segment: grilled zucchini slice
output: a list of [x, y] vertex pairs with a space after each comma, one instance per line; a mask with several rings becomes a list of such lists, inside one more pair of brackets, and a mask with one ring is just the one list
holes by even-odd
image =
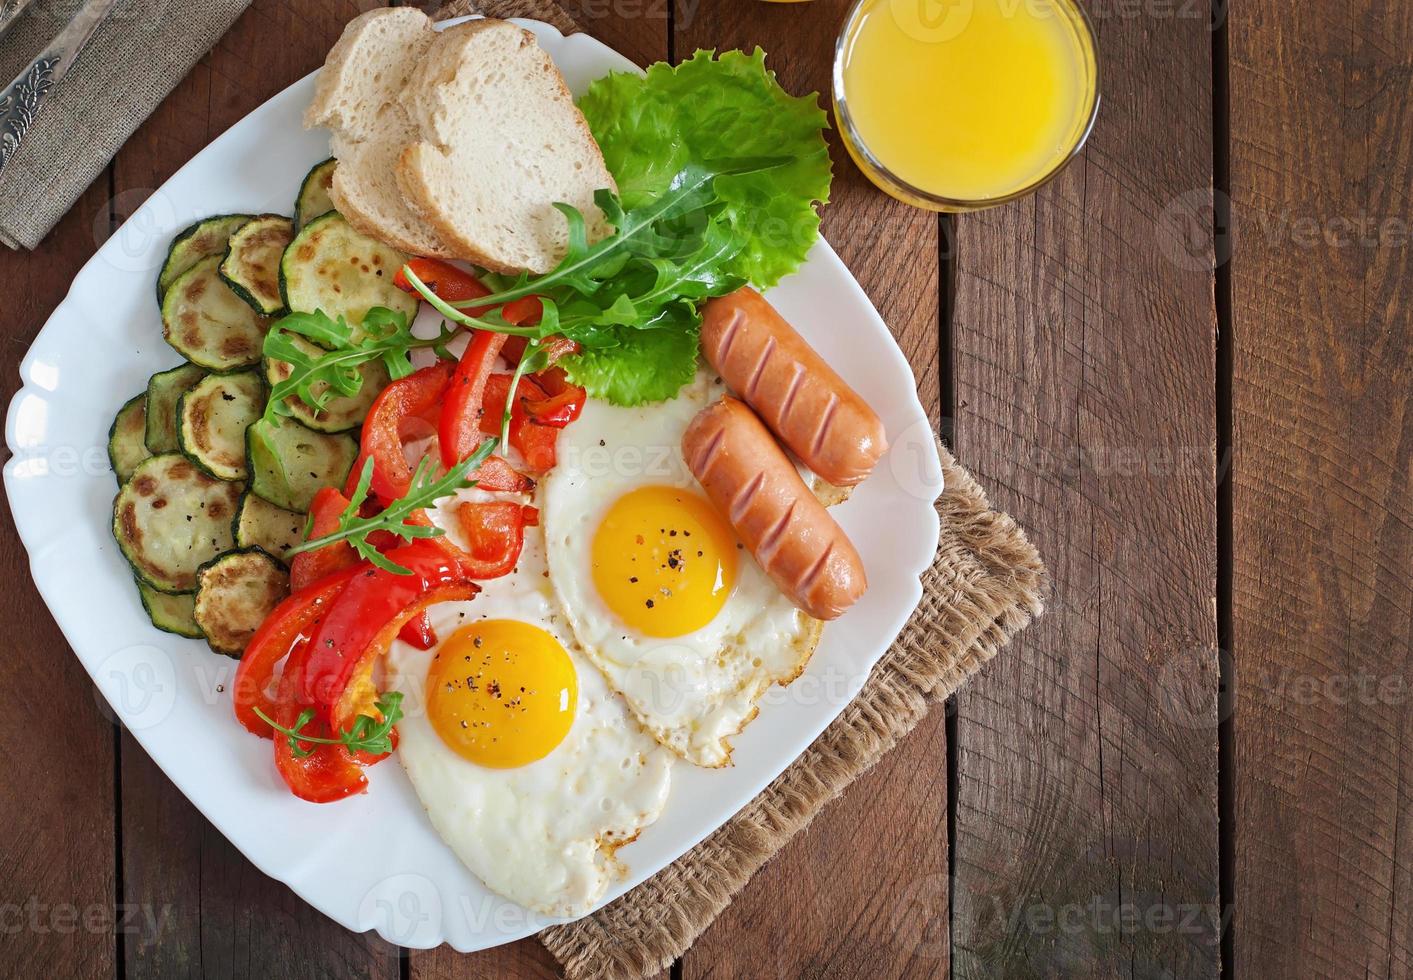
[[229, 371], [258, 364], [262, 343], [270, 322], [234, 293], [219, 274], [222, 256], [216, 255], [201, 260], [173, 281], [165, 296], [162, 307], [163, 333], [168, 343], [191, 362], [214, 371]]
[[[351, 397], [334, 395], [323, 410], [316, 410], [297, 396], [291, 396], [285, 400], [294, 417], [313, 430], [330, 433], [344, 432], [361, 426], [373, 402], [391, 380], [381, 359], [364, 363], [359, 369], [362, 379], [362, 385], [357, 395]], [[265, 379], [271, 388], [288, 378], [293, 371], [290, 363], [266, 357], [263, 362]], [[314, 358], [326, 353], [319, 346], [297, 335], [289, 334], [287, 339]], [[328, 389], [328, 384], [321, 381], [310, 386], [317, 396]]]
[[258, 313], [269, 316], [280, 312], [284, 306], [279, 287], [279, 267], [284, 252], [294, 235], [294, 224], [288, 217], [266, 214], [252, 219], [230, 236], [229, 242], [219, 270], [222, 278], [235, 294], [244, 300]]
[[214, 651], [239, 658], [265, 618], [289, 593], [289, 577], [284, 568], [269, 555], [258, 549], [227, 553], [202, 566], [197, 575], [198, 585], [194, 605], [194, 620]]
[[202, 259], [224, 254], [230, 235], [250, 220], [251, 216], [244, 213], [212, 217], [196, 222], [178, 234], [171, 244], [157, 281], [157, 299], [160, 306], [172, 282]]
[[259, 548], [282, 561], [286, 561], [286, 552], [305, 541], [306, 516], [277, 506], [248, 491], [242, 497], [233, 528], [236, 545], [240, 549]]
[[351, 436], [317, 433], [287, 417], [275, 424], [265, 418], [258, 421], [245, 430], [251, 490], [267, 501], [285, 509], [301, 513], [307, 512], [316, 492], [324, 486], [343, 486], [358, 453], [358, 444]]
[[410, 323], [418, 311], [419, 298], [397, 288], [392, 280], [406, 259], [404, 254], [354, 230], [338, 212], [332, 212], [312, 220], [297, 234], [284, 254], [281, 266], [281, 287], [286, 309], [297, 312], [314, 312], [320, 310], [332, 318], [344, 317], [354, 329], [354, 342], [364, 339], [357, 328], [370, 308], [383, 307], [405, 313]]
[[180, 397], [208, 374], [205, 370], [193, 364], [183, 364], [178, 367], [152, 375], [148, 383], [145, 440], [146, 447], [151, 454], [174, 452], [179, 450], [177, 408]]
[[247, 371], [228, 375], [208, 375], [181, 396], [178, 407], [180, 450], [212, 475], [222, 480], [244, 480], [247, 476], [245, 444], [245, 430], [263, 414], [266, 399], [264, 384], [256, 371]]
[[153, 625], [161, 630], [190, 638], [202, 638], [203, 634], [193, 618], [195, 595], [190, 593], [174, 595], [156, 591], [139, 580], [137, 586], [142, 604]]
[[145, 445], [147, 396], [145, 392], [128, 400], [117, 413], [109, 432], [108, 451], [110, 462], [119, 482], [125, 482], [140, 462], [152, 455]]
[[330, 191], [336, 163], [336, 159], [330, 158], [316, 165], [308, 172], [301, 185], [295, 204], [295, 221], [296, 229], [301, 228], [315, 218], [335, 210]]
[[231, 524], [241, 493], [240, 485], [212, 478], [181, 453], [154, 455], [139, 464], [114, 501], [113, 531], [118, 544], [139, 580], [158, 591], [168, 593], [192, 592], [196, 587], [196, 572], [201, 565], [234, 546]]

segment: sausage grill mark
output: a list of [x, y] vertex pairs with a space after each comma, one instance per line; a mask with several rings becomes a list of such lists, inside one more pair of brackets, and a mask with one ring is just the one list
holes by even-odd
[[790, 384], [782, 400], [777, 414], [779, 425], [783, 428], [789, 424], [790, 414], [805, 374], [802, 363], [796, 362]]
[[717, 365], [727, 364], [734, 345], [745, 319], [744, 311], [737, 309], [732, 314], [726, 326], [719, 344], [719, 354], [717, 358]]
[[757, 472], [752, 479], [738, 494], [731, 507], [730, 519], [733, 524], [740, 525], [750, 508], [765, 479], [765, 474], [763, 470]]
[[827, 438], [834, 415], [838, 407], [840, 400], [836, 392], [831, 391], [826, 406], [823, 411], [811, 445], [810, 452], [812, 456], [818, 456]]
[[725, 437], [725, 428], [719, 428], [707, 443], [689, 464], [701, 479], [705, 479], [707, 475], [714, 467], [718, 452]]
[[808, 595], [828, 564], [834, 549], [834, 544], [831, 540], [812, 567], [808, 570], [799, 584], [797, 592], [801, 595]]
[[758, 550], [761, 563], [766, 566], [771, 562], [795, 511], [797, 501], [792, 500], [775, 525], [769, 528], [759, 543]]
[[757, 398], [761, 379], [770, 360], [776, 348], [776, 339], [771, 335], [763, 346], [759, 357], [749, 381], [746, 386], [744, 396], [748, 402], [753, 401]]

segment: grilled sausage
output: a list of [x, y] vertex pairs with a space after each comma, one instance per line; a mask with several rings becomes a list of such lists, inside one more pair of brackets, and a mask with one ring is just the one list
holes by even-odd
[[705, 358], [729, 386], [750, 405], [775, 434], [809, 469], [830, 483], [845, 488], [864, 480], [888, 446], [882, 423], [861, 396], [846, 384], [764, 298], [748, 286], [727, 295], [710, 300], [705, 306], [701, 338]]
[[683, 435], [683, 455], [690, 469], [762, 568], [799, 609], [820, 620], [836, 619], [865, 592], [866, 580], [861, 558], [846, 535], [801, 479], [795, 467], [755, 413], [738, 400], [727, 396], [697, 414]]

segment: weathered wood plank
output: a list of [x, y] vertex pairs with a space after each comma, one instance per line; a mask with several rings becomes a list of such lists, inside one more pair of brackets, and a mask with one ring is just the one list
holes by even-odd
[[[121, 749], [124, 886], [129, 901], [166, 907], [167, 916], [160, 942], [128, 941], [125, 946], [127, 977], [276, 977], [353, 976], [396, 978], [399, 972], [397, 949], [375, 937], [349, 933], [311, 908], [281, 884], [261, 874], [190, 805], [131, 738], [125, 737]], [[347, 21], [372, 5], [362, 1], [306, 3], [299, 0], [258, 0], [131, 139], [115, 160], [115, 204], [120, 221], [197, 151], [281, 89], [317, 67]], [[290, 174], [291, 203], [302, 174]], [[222, 210], [218, 189], [213, 189], [212, 210]]]
[[668, 18], [669, 0], [560, 0], [559, 5], [587, 33], [643, 67], [667, 57]]
[[1413, 311], [1413, 237], [1407, 189], [1413, 181], [1413, 110], [1407, 100], [1413, 48], [1413, 9], [1369, 0], [1311, 6], [1256, 0], [1230, 8], [1234, 339], [1233, 629], [1236, 664], [1236, 968], [1246, 974], [1407, 977], [1413, 968], [1413, 856], [1409, 817], [1413, 810], [1413, 584]]
[[1215, 608], [1215, 321], [1210, 212], [1204, 218], [1207, 243], [1192, 252], [1172, 235], [1171, 207], [1210, 201], [1212, 163], [1211, 40], [1203, 6], [1091, 3], [1099, 26], [1105, 103], [1085, 157], [1034, 198], [958, 220], [956, 303], [953, 321], [957, 454], [1004, 509], [1029, 529], [1055, 580], [1051, 609], [958, 696], [953, 962], [956, 975], [1214, 976], [1218, 973], [1217, 668]]
[[[945, 973], [947, 968], [947, 830], [945, 723], [940, 709], [777, 856], [683, 958], [683, 977], [904, 977]], [[871, 186], [831, 135], [835, 174], [831, 204], [825, 209], [824, 232], [878, 307], [914, 367], [922, 400], [936, 421], [939, 417], [939, 223], [937, 217], [897, 203]], [[827, 107], [834, 38], [848, 4], [845, 0], [821, 0], [808, 4], [700, 4], [677, 0], [675, 54], [684, 59], [697, 47], [763, 47], [784, 88], [796, 94], [818, 91]]]
[[[111, 977], [115, 971], [115, 928], [124, 910], [115, 907], [114, 738], [110, 712], [49, 614], [31, 581], [28, 560], [6, 503], [0, 540], [0, 567], [9, 585], [0, 601], [0, 614], [7, 625], [6, 656], [0, 658], [0, 686], [11, 709], [0, 714], [0, 734], [9, 760], [0, 772], [0, 812], [7, 828], [0, 849], [0, 925], [5, 935], [0, 973], [40, 976], [87, 978]], [[68, 214], [33, 253], [0, 249], [0, 275], [10, 286], [0, 310], [0, 396], [7, 404], [20, 386], [18, 366], [35, 335], [67, 291], [73, 277], [108, 233], [108, 171], [104, 171]], [[50, 446], [46, 452], [52, 465], [90, 465], [95, 455], [106, 466], [103, 446]], [[140, 915], [122, 928], [142, 929]]]

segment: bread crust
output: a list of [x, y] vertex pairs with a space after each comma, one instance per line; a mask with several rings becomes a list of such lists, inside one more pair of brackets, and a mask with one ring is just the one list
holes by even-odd
[[406, 197], [410, 207], [431, 227], [439, 240], [447, 243], [448, 255], [442, 257], [461, 259], [492, 272], [504, 274], [515, 274], [522, 271], [518, 266], [507, 263], [480, 248], [477, 244], [459, 235], [455, 226], [438, 211], [425, 206], [425, 202], [431, 198], [433, 192], [423, 179], [424, 168], [418, 162], [422, 153], [437, 152], [426, 143], [415, 143], [405, 148], [400, 156], [396, 175], [398, 184]]
[[339, 171], [336, 165], [333, 182], [330, 188], [330, 197], [339, 212], [355, 230], [411, 255], [449, 259], [458, 257], [454, 249], [444, 244], [442, 239], [430, 227], [426, 239], [414, 240], [402, 235], [363, 210], [347, 196], [339, 180]]
[[[331, 129], [333, 155], [344, 159], [335, 169], [329, 194], [335, 206], [355, 229], [407, 253], [447, 258], [455, 254], [405, 201], [399, 191], [395, 199], [361, 183], [356, 150], [388, 135], [376, 131], [383, 121], [364, 117], [353, 119], [339, 102], [367, 84], [368, 68], [360, 54], [362, 44], [376, 44], [381, 38], [371, 36], [393, 20], [388, 30], [398, 35], [415, 34], [420, 47], [402, 53], [406, 59], [420, 59], [435, 38], [431, 20], [416, 8], [398, 7], [371, 10], [351, 20], [329, 54], [316, 80], [316, 92], [304, 115], [305, 128], [324, 127]], [[395, 174], [389, 172], [389, 183], [396, 190]], [[416, 67], [402, 69], [410, 79]], [[388, 153], [400, 152], [393, 146]]]

